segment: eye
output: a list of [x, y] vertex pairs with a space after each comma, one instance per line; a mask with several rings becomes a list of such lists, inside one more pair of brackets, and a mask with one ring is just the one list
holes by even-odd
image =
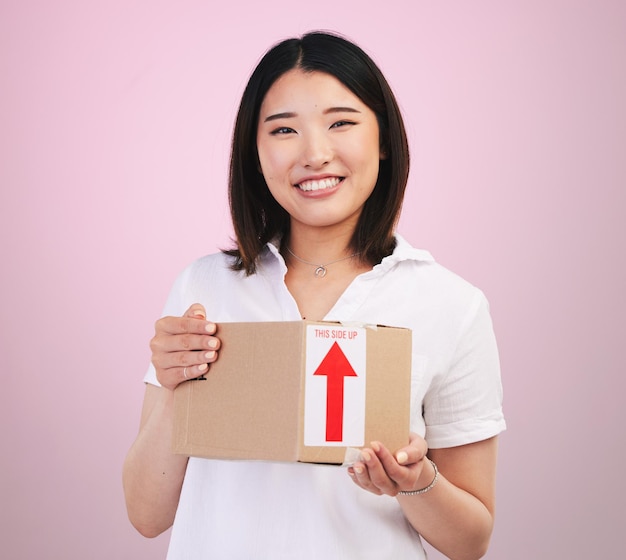
[[345, 120], [341, 120], [332, 124], [330, 128], [338, 128], [345, 127], [350, 125], [354, 125], [357, 124], [353, 121]]
[[286, 127], [278, 127], [270, 132], [271, 135], [284, 135], [292, 133], [296, 133], [295, 132], [292, 128]]

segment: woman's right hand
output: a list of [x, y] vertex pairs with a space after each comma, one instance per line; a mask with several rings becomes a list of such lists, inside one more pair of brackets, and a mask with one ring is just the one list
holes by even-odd
[[185, 313], [182, 317], [164, 317], [158, 320], [155, 325], [155, 334], [150, 343], [152, 354], [152, 362], [156, 370], [157, 378], [162, 387], [172, 390], [178, 385], [186, 380], [196, 378], [207, 373], [210, 363], [215, 362], [220, 345], [220, 341], [215, 335], [217, 328], [216, 324], [206, 320], [206, 312], [202, 304], [194, 303]]

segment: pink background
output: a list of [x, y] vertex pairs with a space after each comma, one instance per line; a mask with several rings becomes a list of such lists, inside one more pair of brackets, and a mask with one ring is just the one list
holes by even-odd
[[147, 344], [175, 274], [189, 261], [228, 243], [230, 226], [225, 197], [227, 154], [234, 112], [245, 81], [262, 52], [275, 41], [316, 28], [336, 29], [357, 41], [377, 60], [395, 89], [407, 121], [413, 153], [410, 187], [400, 231], [415, 244], [430, 249], [439, 261], [484, 289], [490, 300], [501, 351], [508, 430], [501, 438], [498, 517], [489, 559], [613, 559], [621, 556], [624, 524], [624, 367], [622, 363], [625, 303], [624, 222], [626, 173], [626, 4], [617, 0], [448, 1], [392, 0], [367, 6], [360, 0], [323, 0], [299, 5], [287, 0], [257, 2], [161, 1], [3, 0], [0, 6], [0, 224], [2, 247], [0, 356], [2, 451], [0, 540], [5, 558], [130, 559], [164, 558], [169, 535], [146, 541], [127, 522], [121, 487], [121, 463], [136, 433], [143, 390], [142, 377], [150, 356]]

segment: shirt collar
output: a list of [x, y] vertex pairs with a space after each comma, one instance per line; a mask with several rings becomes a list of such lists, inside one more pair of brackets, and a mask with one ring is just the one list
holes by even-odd
[[272, 239], [266, 244], [266, 255], [268, 252], [271, 254], [277, 259], [284, 264], [284, 259], [280, 252], [281, 242], [281, 236], [277, 236]]

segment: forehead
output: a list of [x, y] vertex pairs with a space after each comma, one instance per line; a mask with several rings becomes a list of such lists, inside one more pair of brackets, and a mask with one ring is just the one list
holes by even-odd
[[334, 106], [348, 105], [362, 108], [366, 106], [356, 95], [334, 76], [320, 71], [306, 72], [300, 69], [291, 69], [275, 81], [268, 91], [261, 105], [261, 114], [268, 111], [294, 109], [298, 106], [312, 106], [323, 108]]

